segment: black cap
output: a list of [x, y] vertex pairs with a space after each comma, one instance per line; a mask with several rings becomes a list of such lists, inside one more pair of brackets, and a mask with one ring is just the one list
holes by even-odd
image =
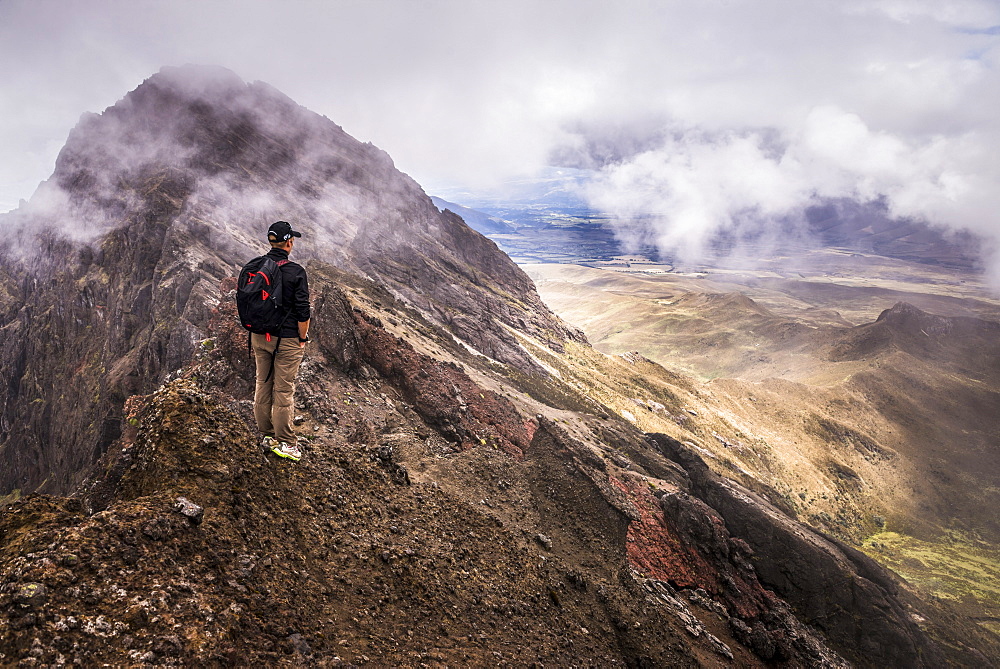
[[285, 221], [277, 221], [270, 226], [268, 230], [268, 240], [273, 243], [282, 243], [293, 237], [301, 237], [301, 233], [293, 230], [290, 224]]

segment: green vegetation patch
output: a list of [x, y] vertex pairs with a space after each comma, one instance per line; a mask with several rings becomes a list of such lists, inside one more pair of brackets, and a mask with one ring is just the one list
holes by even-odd
[[893, 532], [882, 532], [869, 537], [861, 548], [872, 557], [892, 569], [924, 594], [950, 601], [959, 611], [995, 633], [1000, 633], [1000, 550], [961, 533], [948, 532], [935, 542], [922, 541], [906, 535]]

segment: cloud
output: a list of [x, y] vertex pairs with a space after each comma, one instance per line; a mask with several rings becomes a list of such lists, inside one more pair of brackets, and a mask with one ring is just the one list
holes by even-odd
[[936, 135], [920, 140], [910, 140], [885, 132], [871, 131], [858, 116], [833, 108], [825, 107], [814, 109], [806, 119], [795, 151], [816, 184], [820, 195], [870, 200], [885, 196], [892, 216], [922, 219], [958, 228], [965, 227], [986, 234], [996, 230], [996, 213], [1000, 208], [1000, 194], [987, 185], [999, 176], [994, 151], [996, 138], [984, 131], [969, 131], [956, 136]]
[[693, 132], [670, 135], [660, 147], [642, 152], [628, 160], [605, 167], [587, 189], [587, 198], [600, 210], [613, 214], [625, 230], [636, 231], [636, 222], [647, 228], [642, 241], [653, 243], [663, 251], [691, 260], [701, 259], [706, 250], [706, 246], [720, 231], [737, 226], [751, 218], [765, 217], [775, 219], [785, 216], [809, 197], [808, 184], [803, 181], [800, 168], [770, 154], [763, 136], [757, 134], [709, 136]]
[[909, 23], [915, 20], [928, 19], [941, 23], [962, 27], [986, 24], [996, 20], [996, 8], [989, 3], [978, 0], [877, 0], [859, 1], [849, 0], [843, 4], [846, 11], [861, 14], [882, 14], [896, 21]]
[[691, 261], [702, 260], [711, 241], [723, 232], [757, 236], [769, 230], [787, 232], [809, 207], [835, 198], [884, 203], [893, 217], [923, 220], [992, 236], [997, 234], [996, 212], [1000, 210], [1000, 193], [989, 187], [990, 180], [1000, 177], [991, 148], [997, 145], [981, 133], [969, 132], [953, 137], [938, 135], [915, 139], [869, 128], [858, 115], [829, 105], [810, 109], [799, 124], [780, 134], [755, 131], [707, 133], [696, 128], [673, 128], [658, 146], [604, 166], [587, 190], [588, 199], [598, 208], [615, 216], [624, 236], [656, 245], [665, 253]]
[[628, 188], [644, 183], [639, 201], [661, 208], [682, 202], [684, 214], [665, 212], [682, 227], [650, 231], [672, 243], [688, 233], [786, 213], [820, 193], [884, 194], [896, 212], [996, 235], [994, 186], [998, 178], [1000, 82], [1000, 6], [990, 1], [859, 0], [794, 3], [777, 0], [641, 1], [568, 0], [488, 2], [298, 2], [230, 1], [200, 2], [7, 0], [0, 4], [0, 115], [0, 210], [11, 208], [51, 173], [55, 152], [83, 111], [101, 111], [163, 66], [192, 62], [227, 66], [244, 79], [268, 82], [301, 104], [335, 121], [352, 135], [386, 150], [400, 167], [433, 192], [439, 186], [481, 186], [533, 174], [552, 162], [602, 170], [593, 201], [627, 209]]

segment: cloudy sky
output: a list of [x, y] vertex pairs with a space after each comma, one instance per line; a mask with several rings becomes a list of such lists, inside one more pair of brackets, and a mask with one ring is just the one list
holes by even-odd
[[83, 112], [102, 111], [164, 65], [221, 64], [247, 80], [264, 80], [360, 139], [378, 145], [430, 192], [447, 187], [487, 188], [554, 163], [595, 169], [587, 196], [594, 205], [614, 214], [652, 213], [659, 217], [658, 238], [664, 247], [697, 244], [698, 235], [749, 216], [781, 218], [822, 197], [883, 198], [893, 212], [1000, 238], [1000, 3], [994, 0], [608, 0], [359, 0], [295, 1], [0, 0], [0, 212], [13, 208], [51, 174], [57, 152]]

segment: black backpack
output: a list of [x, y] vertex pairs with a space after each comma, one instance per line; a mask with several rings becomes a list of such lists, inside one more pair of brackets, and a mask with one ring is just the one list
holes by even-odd
[[238, 313], [242, 326], [253, 333], [279, 336], [281, 328], [291, 311], [290, 307], [284, 306], [282, 302], [282, 279], [279, 266], [286, 264], [288, 260], [276, 261], [266, 256], [260, 256], [250, 261], [243, 267], [239, 276], [236, 297]]

